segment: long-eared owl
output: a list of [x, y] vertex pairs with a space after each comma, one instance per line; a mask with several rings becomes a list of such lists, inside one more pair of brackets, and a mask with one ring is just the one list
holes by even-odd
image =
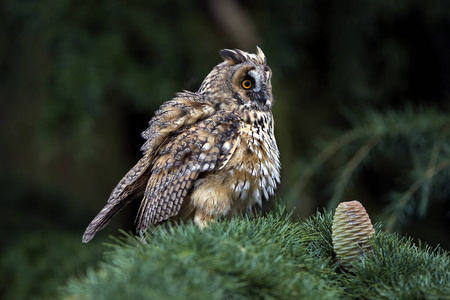
[[97, 232], [106, 226], [115, 214], [136, 197], [143, 195], [136, 221], [136, 231], [141, 234], [145, 233], [150, 224], [158, 225], [168, 220], [185, 220], [192, 219], [201, 228], [211, 221], [222, 217], [229, 218], [262, 203], [262, 199], [272, 195], [280, 178], [279, 153], [274, 135], [274, 123], [271, 110], [273, 102], [271, 79], [271, 70], [267, 65], [267, 60], [261, 49], [257, 47], [257, 54], [252, 54], [239, 50], [223, 50], [219, 52], [224, 61], [216, 66], [207, 76], [196, 93], [186, 91], [176, 94], [175, 98], [163, 104], [156, 112], [142, 136], [146, 141], [142, 147], [143, 156], [118, 184], [112, 192], [106, 205], [90, 223], [83, 236], [83, 242], [89, 242]]

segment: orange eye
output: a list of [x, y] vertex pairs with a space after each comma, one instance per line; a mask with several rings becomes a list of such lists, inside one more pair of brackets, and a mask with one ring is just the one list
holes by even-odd
[[250, 89], [252, 85], [252, 81], [248, 79], [244, 79], [241, 84], [242, 88], [246, 89], [246, 90]]

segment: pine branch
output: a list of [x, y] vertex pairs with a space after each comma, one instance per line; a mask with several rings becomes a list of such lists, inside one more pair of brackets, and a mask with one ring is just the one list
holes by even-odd
[[336, 139], [332, 142], [327, 145], [314, 159], [312, 163], [306, 166], [304, 170], [294, 185], [296, 191], [302, 191], [310, 180], [319, 167], [322, 165], [340, 150], [347, 145], [351, 143], [355, 140], [364, 136], [364, 133], [354, 130], [356, 131], [351, 131]]
[[338, 176], [338, 180], [335, 186], [335, 190], [332, 198], [329, 203], [328, 208], [336, 207], [339, 202], [342, 201], [345, 190], [349, 183], [351, 179], [352, 175], [357, 168], [367, 156], [372, 149], [376, 146], [380, 139], [380, 137], [376, 136], [371, 138], [363, 144], [355, 154], [348, 162], [344, 167], [342, 173]]
[[[332, 188], [332, 195], [327, 207], [334, 207], [345, 198], [345, 192], [349, 187], [359, 166], [369, 161], [369, 154], [373, 153], [393, 162], [392, 167], [396, 164], [402, 169], [409, 170], [413, 176], [404, 181], [410, 181], [405, 191], [391, 193], [391, 204], [383, 210], [388, 218], [387, 224], [390, 229], [402, 219], [415, 213], [423, 217], [436, 190], [446, 190], [437, 184], [439, 177], [448, 178], [447, 171], [450, 169], [445, 159], [450, 154], [449, 147], [450, 120], [448, 114], [431, 110], [417, 111], [410, 107], [400, 112], [391, 111], [383, 113], [368, 110], [358, 117], [351, 117], [354, 128], [325, 144], [319, 154], [315, 155], [311, 163], [306, 164], [290, 192], [290, 199], [302, 194], [314, 176], [330, 177], [329, 172], [334, 178]], [[327, 172], [318, 172], [329, 164], [337, 171]], [[416, 194], [420, 201], [412, 201]], [[395, 181], [401, 181], [400, 177]]]
[[413, 183], [403, 195], [397, 200], [393, 200], [393, 210], [390, 214], [389, 218], [386, 221], [386, 228], [389, 230], [393, 230], [396, 222], [400, 219], [400, 215], [405, 211], [408, 204], [413, 198], [414, 194], [428, 182], [436, 175], [445, 170], [450, 168], [450, 159], [442, 162], [438, 165], [427, 169], [425, 173], [420, 178], [416, 179]]
[[[434, 144], [432, 149], [428, 166], [428, 169], [426, 173], [428, 173], [436, 167], [438, 161], [439, 155], [444, 145], [445, 140], [448, 136], [450, 132], [450, 126], [446, 126], [440, 133], [438, 138]], [[429, 179], [423, 184], [422, 189], [419, 208], [418, 207], [419, 214], [423, 217], [426, 211], [429, 202], [430, 192], [433, 176], [427, 175]]]
[[66, 299], [334, 299], [363, 298], [367, 299], [384, 298], [394, 299], [414, 297], [424, 299], [433, 299], [450, 294], [450, 259], [448, 253], [413, 244], [410, 239], [401, 239], [397, 236], [377, 231], [371, 246], [372, 253], [355, 265], [355, 274], [341, 273], [335, 264], [331, 238], [332, 213], [318, 214], [302, 222], [292, 222], [283, 208], [264, 216], [239, 218], [214, 224], [201, 231], [192, 224], [157, 229], [144, 245], [135, 238], [128, 235], [124, 243], [116, 244], [96, 270], [89, 269], [86, 275], [78, 279], [72, 279], [62, 292]]

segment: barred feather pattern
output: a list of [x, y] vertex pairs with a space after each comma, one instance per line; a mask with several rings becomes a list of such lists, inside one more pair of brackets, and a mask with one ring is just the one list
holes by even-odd
[[[221, 50], [220, 54], [225, 61], [217, 65], [205, 79], [197, 93], [184, 91], [162, 105], [155, 114], [142, 136], [146, 140], [141, 149], [144, 155], [124, 177], [112, 192], [106, 205], [88, 226], [83, 237], [83, 242], [88, 242], [100, 230], [105, 227], [111, 218], [122, 208], [137, 197], [143, 195], [136, 221], [137, 233], [144, 234], [150, 225], [158, 225], [168, 220], [191, 219], [201, 228], [213, 220], [222, 217], [229, 218], [261, 204], [263, 199], [273, 194], [280, 179], [279, 153], [274, 136], [274, 124], [271, 110], [273, 102], [271, 87], [271, 72], [263, 52], [258, 48], [257, 54], [252, 54], [239, 50]], [[241, 84], [247, 79], [246, 85]]]

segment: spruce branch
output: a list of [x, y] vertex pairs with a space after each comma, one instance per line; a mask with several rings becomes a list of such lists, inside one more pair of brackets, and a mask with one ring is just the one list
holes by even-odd
[[347, 133], [331, 142], [322, 150], [319, 153], [313, 160], [311, 164], [307, 165], [302, 173], [294, 184], [295, 190], [301, 192], [305, 187], [319, 167], [322, 165], [340, 150], [344, 147], [352, 142], [357, 139], [365, 135], [363, 132], [356, 130]]
[[414, 194], [425, 184], [431, 180], [434, 176], [443, 171], [450, 168], [450, 160], [445, 160], [438, 165], [431, 168], [429, 168], [425, 171], [424, 175], [417, 179], [413, 182], [405, 193], [397, 200], [393, 200], [392, 203], [393, 208], [391, 208], [392, 211], [389, 216], [385, 223], [387, 229], [392, 231], [395, 226], [395, 223], [399, 220], [402, 213], [404, 213], [408, 204], [413, 198]]
[[[430, 159], [428, 165], [428, 169], [426, 173], [428, 173], [436, 167], [440, 153], [444, 144], [445, 138], [447, 138], [450, 132], [450, 126], [446, 126], [440, 133], [438, 138], [434, 144], [431, 152]], [[425, 215], [429, 201], [430, 193], [432, 182], [433, 176], [428, 175], [429, 179], [423, 185], [421, 190], [422, 192], [421, 194], [419, 208], [418, 207], [419, 216], [423, 217]]]
[[[289, 194], [292, 199], [295, 195], [302, 194], [311, 181], [315, 176], [329, 181], [329, 176], [334, 177], [331, 196], [327, 207], [333, 207], [344, 199], [346, 191], [351, 184], [358, 167], [369, 162], [369, 157], [381, 157], [393, 163], [383, 166], [388, 174], [392, 172], [388, 168], [392, 168], [403, 171], [396, 174], [395, 182], [407, 182], [406, 190], [391, 194], [391, 203], [383, 210], [388, 219], [387, 225], [390, 229], [404, 217], [415, 214], [424, 216], [431, 201], [439, 190], [448, 194], [448, 189], [441, 187], [450, 177], [448, 173], [450, 169], [446, 157], [450, 156], [450, 119], [447, 113], [429, 109], [417, 110], [410, 106], [402, 111], [389, 111], [382, 113], [371, 110], [367, 110], [357, 117], [353, 116], [352, 120], [353, 128], [321, 146], [321, 151], [309, 161], [313, 161], [305, 165]], [[318, 170], [330, 168], [332, 172], [323, 172]], [[406, 170], [410, 177], [403, 179]], [[410, 201], [414, 198], [418, 201]]]
[[328, 205], [330, 207], [335, 207], [338, 202], [342, 201], [345, 190], [349, 183], [351, 179], [352, 175], [357, 168], [367, 156], [372, 149], [376, 146], [380, 139], [380, 136], [375, 136], [366, 141], [348, 162], [344, 167], [342, 173], [338, 176], [338, 180], [335, 186], [334, 192], [332, 197]]
[[89, 268], [85, 276], [71, 279], [61, 292], [64, 299], [233, 299], [442, 299], [450, 295], [450, 256], [438, 248], [434, 250], [421, 244], [415, 245], [411, 239], [401, 238], [394, 234], [389, 234], [378, 229], [373, 239], [369, 240], [370, 254], [362, 263], [354, 264], [354, 274], [337, 271], [332, 246], [332, 212], [318, 213], [304, 221], [292, 222], [284, 209], [277, 209], [264, 216], [237, 218], [213, 224], [201, 231], [191, 223], [157, 228], [152, 236], [147, 235], [147, 243], [143, 244], [138, 238], [127, 236], [124, 244], [121, 240], [96, 268]]

